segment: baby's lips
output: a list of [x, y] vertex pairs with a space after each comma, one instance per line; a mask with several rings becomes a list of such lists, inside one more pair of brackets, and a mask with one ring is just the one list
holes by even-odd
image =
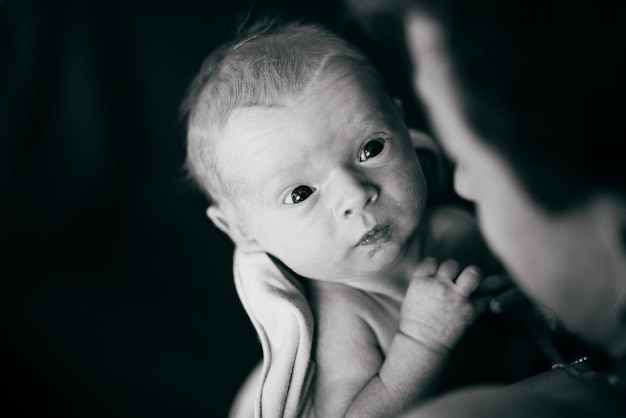
[[371, 244], [375, 242], [379, 239], [383, 237], [387, 234], [389, 229], [389, 225], [378, 225], [363, 234], [363, 235], [358, 242], [356, 246], [367, 245]]

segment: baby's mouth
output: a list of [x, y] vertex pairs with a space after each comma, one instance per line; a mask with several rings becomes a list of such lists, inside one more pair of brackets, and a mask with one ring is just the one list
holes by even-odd
[[378, 226], [371, 230], [363, 236], [357, 246], [367, 246], [371, 245], [375, 243], [387, 235], [389, 231], [389, 225], [384, 225], [382, 226]]

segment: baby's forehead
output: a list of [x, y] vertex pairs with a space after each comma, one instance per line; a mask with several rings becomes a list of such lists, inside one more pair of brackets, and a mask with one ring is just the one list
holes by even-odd
[[[247, 104], [236, 107], [231, 110], [223, 129], [220, 142], [235, 142], [236, 146], [224, 145], [232, 156], [251, 152], [260, 157], [277, 152], [282, 152], [286, 148], [297, 152], [311, 143], [325, 141], [327, 137], [333, 137], [337, 140], [345, 138], [352, 140], [361, 136], [366, 136], [368, 129], [378, 127], [384, 130], [394, 130], [398, 128], [401, 117], [399, 110], [393, 102], [380, 82], [365, 71], [344, 66], [330, 66], [302, 91], [295, 94], [278, 95], [262, 103]], [[288, 137], [289, 141], [281, 141], [276, 138]]]
[[329, 90], [334, 88], [333, 81], [346, 79], [351, 80], [353, 87], [366, 93], [376, 95], [381, 99], [388, 96], [388, 92], [384, 82], [376, 69], [351, 60], [339, 57], [330, 58], [315, 80], [309, 86]]

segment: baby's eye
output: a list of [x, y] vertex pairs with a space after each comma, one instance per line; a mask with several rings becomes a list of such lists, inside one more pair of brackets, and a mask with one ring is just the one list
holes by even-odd
[[303, 185], [295, 188], [289, 195], [286, 199], [284, 203], [293, 204], [297, 204], [302, 202], [308, 198], [314, 193], [315, 189], [308, 186], [303, 186]]
[[384, 142], [385, 142], [383, 138], [377, 138], [371, 141], [370, 141], [364, 146], [359, 155], [360, 161], [364, 161], [374, 157], [381, 153], [384, 148]]

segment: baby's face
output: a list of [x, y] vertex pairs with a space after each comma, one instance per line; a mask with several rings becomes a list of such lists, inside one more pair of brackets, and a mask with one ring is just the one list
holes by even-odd
[[355, 69], [326, 76], [303, 97], [283, 107], [238, 109], [234, 112], [218, 145], [218, 168], [226, 181], [232, 181], [232, 208], [249, 238], [255, 240], [262, 248], [280, 259], [298, 274], [310, 278], [336, 281], [371, 277], [392, 268], [404, 259], [408, 245], [413, 242], [426, 199], [426, 185], [406, 128], [396, 107], [375, 83], [358, 81]]

